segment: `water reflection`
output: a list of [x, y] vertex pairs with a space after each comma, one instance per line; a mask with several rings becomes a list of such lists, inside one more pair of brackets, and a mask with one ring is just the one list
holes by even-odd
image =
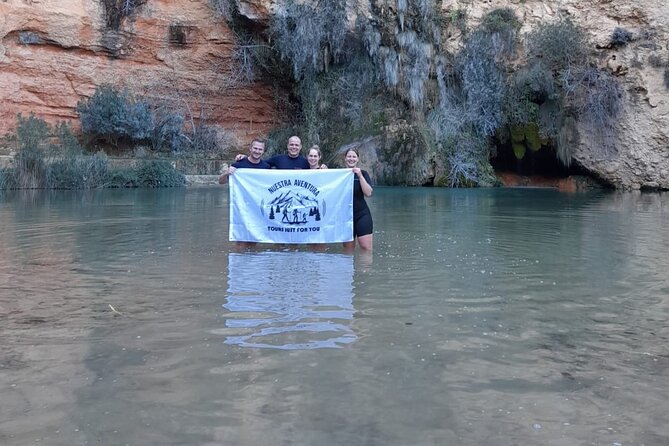
[[229, 274], [228, 296], [223, 307], [231, 312], [226, 317], [225, 343], [247, 347], [258, 347], [282, 349], [301, 349], [334, 348], [354, 342], [357, 337], [348, 324], [353, 319], [353, 257], [348, 255], [292, 251], [288, 252], [267, 251], [258, 253], [230, 253], [228, 258]]

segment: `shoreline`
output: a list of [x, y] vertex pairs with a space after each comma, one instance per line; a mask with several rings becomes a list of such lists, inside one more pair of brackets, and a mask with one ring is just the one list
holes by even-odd
[[206, 186], [219, 185], [218, 178], [219, 180], [219, 175], [184, 175], [186, 182], [185, 187]]

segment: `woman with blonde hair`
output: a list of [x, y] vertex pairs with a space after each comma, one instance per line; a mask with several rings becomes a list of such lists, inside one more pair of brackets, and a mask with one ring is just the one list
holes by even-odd
[[325, 164], [321, 164], [322, 154], [320, 149], [318, 145], [313, 145], [309, 150], [307, 156], [307, 160], [311, 169], [327, 169], [327, 166]]

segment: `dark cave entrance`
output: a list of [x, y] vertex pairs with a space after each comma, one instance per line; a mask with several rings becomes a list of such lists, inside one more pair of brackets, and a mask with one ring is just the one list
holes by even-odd
[[513, 174], [524, 177], [537, 177], [557, 179], [572, 176], [584, 176], [591, 177], [590, 173], [575, 162], [572, 162], [570, 166], [565, 166], [562, 162], [558, 160], [556, 153], [552, 146], [542, 146], [539, 150], [535, 151], [527, 149], [522, 159], [517, 159], [513, 151], [510, 143], [497, 145], [497, 155], [489, 161], [496, 173], [506, 173]]

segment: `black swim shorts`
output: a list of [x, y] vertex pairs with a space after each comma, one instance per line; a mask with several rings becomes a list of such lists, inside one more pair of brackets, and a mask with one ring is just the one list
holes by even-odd
[[371, 214], [367, 209], [354, 217], [353, 228], [354, 236], [358, 237], [371, 234], [373, 233], [373, 223]]

